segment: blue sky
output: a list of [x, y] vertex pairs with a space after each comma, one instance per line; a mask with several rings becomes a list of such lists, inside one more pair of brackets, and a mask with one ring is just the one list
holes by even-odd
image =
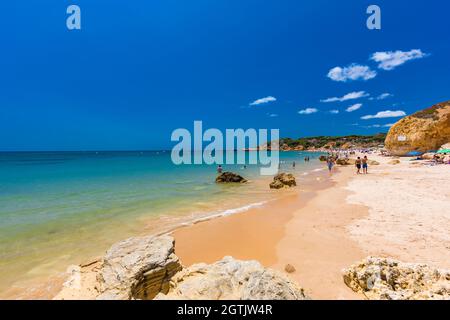
[[[2, 47], [0, 54], [0, 150], [100, 150], [161, 149], [171, 147], [170, 134], [176, 128], [192, 128], [193, 120], [202, 120], [205, 128], [280, 128], [281, 136], [295, 137], [317, 135], [371, 134], [388, 130], [387, 125], [400, 119], [389, 115], [409, 114], [450, 98], [450, 49], [448, 16], [450, 5], [447, 1], [313, 1], [201, 0], [191, 1], [159, 0], [111, 1], [97, 0], [49, 1], [17, 1], [2, 2], [0, 24]], [[66, 9], [69, 4], [80, 5], [82, 17], [82, 30], [69, 31], [66, 27]], [[366, 29], [366, 8], [371, 4], [380, 5], [382, 12], [382, 30]]]

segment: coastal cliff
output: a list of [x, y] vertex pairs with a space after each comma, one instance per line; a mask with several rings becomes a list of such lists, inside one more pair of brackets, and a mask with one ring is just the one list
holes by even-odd
[[446, 101], [403, 118], [393, 125], [389, 131], [385, 141], [385, 146], [391, 154], [400, 156], [405, 155], [409, 152], [415, 151], [424, 153], [433, 150], [437, 150], [443, 144], [450, 142], [450, 101]]

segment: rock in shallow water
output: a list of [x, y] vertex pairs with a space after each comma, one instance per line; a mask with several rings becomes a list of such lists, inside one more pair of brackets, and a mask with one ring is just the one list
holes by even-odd
[[278, 189], [286, 187], [291, 187], [296, 186], [296, 182], [295, 178], [292, 174], [280, 173], [281, 174], [277, 174], [273, 179], [273, 183], [272, 181], [269, 185], [271, 189]]
[[424, 264], [403, 263], [392, 259], [369, 257], [359, 263], [354, 265], [347, 269], [343, 270], [344, 281], [352, 290], [363, 294], [369, 299], [398, 300], [407, 300], [450, 299], [450, 270], [439, 270]]
[[236, 260], [228, 256], [217, 262], [209, 265], [202, 263], [193, 265], [181, 271], [174, 276], [170, 284], [170, 289], [168, 294], [159, 294], [155, 299], [192, 299], [221, 300], [229, 299], [250, 300], [302, 300], [307, 299], [302, 288], [285, 276], [273, 270], [265, 268], [257, 261], [244, 261]]
[[237, 174], [230, 172], [223, 172], [215, 179], [216, 183], [244, 183], [248, 181], [241, 176]]

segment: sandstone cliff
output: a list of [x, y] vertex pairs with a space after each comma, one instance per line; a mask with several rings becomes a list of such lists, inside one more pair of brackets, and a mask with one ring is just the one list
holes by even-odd
[[385, 146], [391, 154], [400, 156], [412, 151], [425, 152], [432, 150], [437, 150], [443, 144], [450, 142], [450, 101], [437, 104], [427, 109], [418, 112], [410, 116], [404, 117], [393, 126], [389, 131], [385, 141]]

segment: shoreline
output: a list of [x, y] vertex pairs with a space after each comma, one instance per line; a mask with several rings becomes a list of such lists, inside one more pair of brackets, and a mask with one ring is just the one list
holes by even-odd
[[276, 262], [276, 245], [284, 235], [284, 227], [292, 218], [294, 212], [307, 203], [315, 196], [317, 192], [328, 187], [329, 183], [323, 171], [315, 174], [311, 173], [308, 178], [297, 179], [298, 186], [290, 190], [280, 190], [280, 193], [286, 192], [287, 194], [269, 202], [261, 207], [251, 209], [241, 213], [200, 222], [196, 224], [176, 229], [170, 233], [176, 240], [176, 253], [184, 265], [189, 265], [200, 262], [211, 263], [221, 259], [226, 255], [230, 255], [237, 259], [248, 260], [258, 260], [263, 266], [273, 266]]

